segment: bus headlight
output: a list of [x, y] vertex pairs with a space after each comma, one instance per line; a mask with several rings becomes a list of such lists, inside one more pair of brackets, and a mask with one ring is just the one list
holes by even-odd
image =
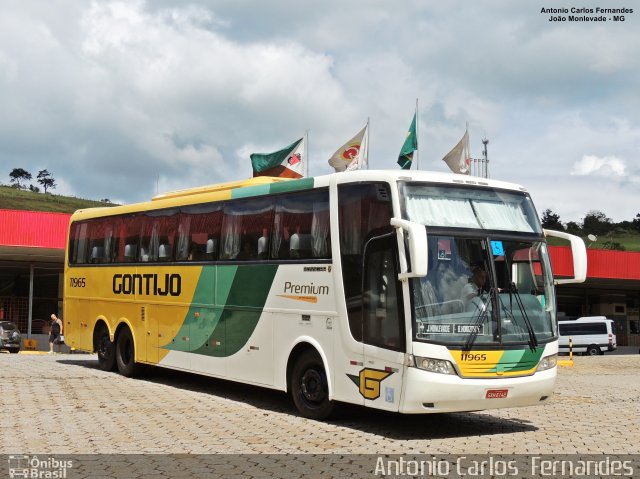
[[547, 370], [556, 367], [558, 354], [552, 354], [554, 355], [547, 356], [542, 359], [539, 364], [537, 368], [537, 372]]
[[457, 375], [453, 366], [449, 361], [445, 360], [415, 356], [413, 356], [414, 360], [414, 364], [417, 368], [431, 372], [443, 374]]

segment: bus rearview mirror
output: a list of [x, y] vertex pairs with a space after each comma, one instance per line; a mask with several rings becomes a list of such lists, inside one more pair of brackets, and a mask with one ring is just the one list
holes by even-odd
[[421, 224], [397, 218], [392, 218], [390, 224], [397, 228], [402, 228], [407, 234], [407, 241], [410, 259], [410, 270], [401, 272], [398, 276], [400, 280], [411, 278], [423, 277], [427, 275], [428, 267], [428, 247], [426, 227]]
[[554, 284], [564, 284], [581, 283], [586, 280], [587, 272], [587, 255], [585, 243], [580, 237], [563, 232], [544, 229], [544, 234], [549, 237], [556, 237], [569, 241], [572, 253], [574, 278], [566, 279], [558, 279], [554, 280]]

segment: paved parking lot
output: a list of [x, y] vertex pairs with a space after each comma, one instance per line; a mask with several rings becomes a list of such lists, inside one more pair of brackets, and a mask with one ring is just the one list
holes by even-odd
[[525, 453], [637, 453], [640, 438], [640, 354], [576, 358], [574, 368], [560, 368], [555, 397], [543, 406], [461, 414], [402, 416], [349, 407], [342, 408], [336, 417], [323, 424], [298, 417], [288, 398], [283, 393], [170, 371], [154, 369], [143, 379], [131, 379], [98, 370], [96, 357], [91, 355], [2, 355], [0, 359], [2, 382], [0, 389], [0, 408], [3, 426], [0, 430], [0, 453], [50, 453], [54, 454], [83, 453], [369, 453]]
[[396, 415], [347, 406], [340, 409], [337, 416], [326, 422], [316, 422], [298, 417], [287, 396], [281, 393], [239, 384], [154, 368], [143, 379], [131, 379], [98, 370], [96, 357], [92, 355], [16, 355], [0, 354], [1, 383], [0, 388], [0, 454], [267, 454], [430, 454], [637, 454], [640, 439], [640, 355], [614, 355], [598, 357], [577, 357], [573, 368], [560, 368], [555, 397], [544, 406], [471, 413], [411, 416]]

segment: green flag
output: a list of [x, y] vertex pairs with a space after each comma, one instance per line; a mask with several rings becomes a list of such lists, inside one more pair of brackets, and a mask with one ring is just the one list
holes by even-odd
[[414, 153], [417, 149], [416, 120], [416, 115], [415, 113], [412, 122], [403, 145], [400, 152], [397, 163], [401, 166], [402, 169], [410, 169], [412, 162]]
[[250, 155], [251, 160], [254, 173], [254, 176], [261, 176], [267, 174], [271, 176], [303, 177], [304, 143], [302, 138], [290, 145], [278, 151], [271, 153], [255, 153]]

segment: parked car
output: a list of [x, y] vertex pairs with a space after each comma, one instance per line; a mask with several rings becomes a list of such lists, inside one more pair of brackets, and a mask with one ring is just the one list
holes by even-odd
[[591, 317], [582, 317], [575, 320], [559, 321], [559, 351], [569, 353], [569, 340], [571, 339], [573, 352], [589, 355], [599, 355], [604, 354], [604, 351], [613, 351], [617, 348], [616, 337], [615, 322], [603, 316], [595, 316]]
[[21, 343], [21, 336], [19, 331], [17, 327], [13, 322], [7, 321], [0, 321], [0, 350], [7, 350], [11, 353], [17, 353], [20, 351]]

